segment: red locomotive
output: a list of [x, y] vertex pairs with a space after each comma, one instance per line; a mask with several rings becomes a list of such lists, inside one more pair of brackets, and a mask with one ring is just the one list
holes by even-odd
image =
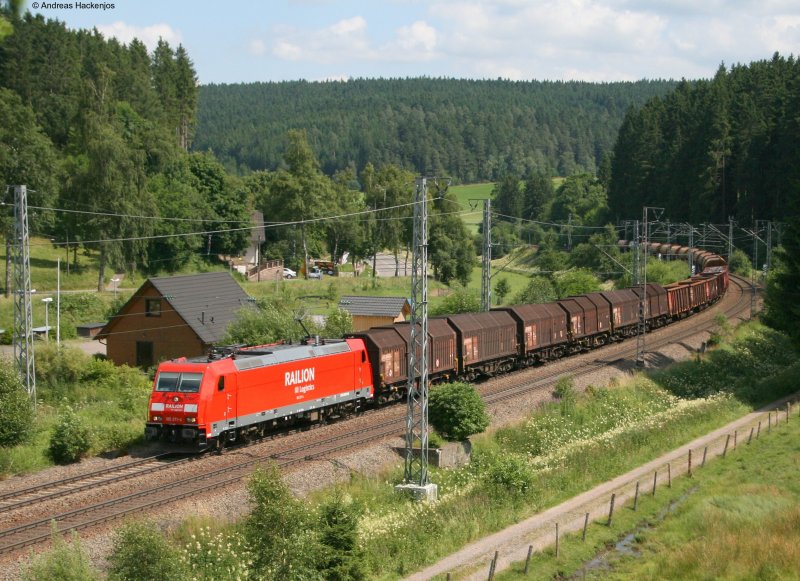
[[[345, 340], [323, 341], [313, 338], [299, 345], [283, 343], [256, 347], [230, 347], [213, 350], [208, 357], [171, 360], [159, 365], [151, 397], [146, 438], [189, 443], [195, 449], [224, 446], [225, 442], [262, 436], [267, 432], [300, 421], [317, 421], [354, 412], [367, 405], [405, 398], [408, 381], [407, 353], [410, 340], [410, 323], [397, 323], [349, 335]], [[547, 361], [633, 336], [638, 332], [642, 287], [614, 291], [590, 293], [545, 304], [508, 306], [481, 313], [469, 313], [429, 319], [429, 376], [432, 382], [459, 380], [472, 381]], [[654, 243], [650, 251], [684, 256], [691, 253], [703, 272], [690, 278], [664, 287], [651, 283], [646, 286], [645, 317], [647, 329], [656, 328], [708, 307], [724, 295], [729, 283], [726, 262], [717, 255], [695, 249]]]
[[351, 412], [372, 401], [374, 393], [369, 364], [363, 342], [356, 339], [324, 342], [310, 340], [300, 344], [278, 344], [246, 348], [229, 348], [213, 351], [206, 358], [182, 358], [162, 363], [157, 370], [149, 407], [149, 420], [145, 430], [146, 438], [188, 443], [201, 449], [223, 445], [227, 441], [262, 436], [268, 431], [304, 419], [321, 420], [327, 417]]

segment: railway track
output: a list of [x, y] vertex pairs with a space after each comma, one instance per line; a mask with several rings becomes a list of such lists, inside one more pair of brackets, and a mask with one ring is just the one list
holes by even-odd
[[75, 494], [132, 478], [145, 474], [157, 472], [191, 461], [193, 457], [184, 457], [171, 453], [164, 453], [131, 461], [123, 464], [34, 486], [18, 491], [12, 491], [0, 494], [0, 514], [22, 508], [53, 499]]
[[[65, 511], [29, 519], [14, 526], [0, 530], [0, 554], [9, 553], [50, 540], [52, 522], [56, 523], [59, 530], [82, 530], [135, 513], [150, 511], [236, 483], [249, 475], [257, 464], [271, 459], [282, 469], [304, 462], [322, 459], [345, 450], [401, 435], [405, 429], [405, 415], [398, 405], [389, 418], [374, 417], [369, 425], [295, 446], [284, 446], [280, 452], [248, 452], [249, 458], [195, 474], [179, 476], [167, 483], [146, 483], [148, 475], [191, 462], [191, 458], [176, 458], [173, 462], [163, 455], [145, 458], [115, 467], [0, 496], [0, 514], [12, 515], [26, 506], [37, 503], [127, 481], [142, 485], [135, 492], [123, 494]], [[631, 359], [636, 350], [629, 340], [594, 351], [604, 357], [587, 360], [580, 356], [568, 369], [549, 370], [548, 366], [518, 371], [484, 383], [480, 388], [486, 403], [496, 403], [538, 390], [546, 390], [561, 376], [567, 374], [578, 376], [589, 373], [601, 367]], [[729, 291], [717, 305], [686, 320], [649, 334], [647, 348], [651, 351], [683, 337], [714, 328], [713, 317], [724, 304], [730, 304], [722, 311], [729, 317], [738, 316], [750, 307], [750, 284], [732, 275]]]

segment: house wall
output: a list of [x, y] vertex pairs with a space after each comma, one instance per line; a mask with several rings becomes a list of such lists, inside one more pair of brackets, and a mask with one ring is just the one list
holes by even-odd
[[[114, 326], [106, 340], [107, 344], [106, 352], [108, 357], [117, 364], [136, 365], [137, 342], [153, 342], [153, 363], [183, 356], [193, 356], [202, 355], [206, 350], [205, 346], [184, 320], [173, 311], [167, 300], [162, 297], [154, 287], [145, 290], [139, 298], [130, 304], [123, 314], [124, 316]], [[161, 298], [161, 316], [146, 316], [146, 298]]]
[[359, 331], [366, 330], [372, 327], [389, 325], [395, 322], [401, 322], [405, 320], [404, 316], [401, 314], [396, 317], [384, 316], [377, 316], [355, 315], [353, 317], [353, 331]]

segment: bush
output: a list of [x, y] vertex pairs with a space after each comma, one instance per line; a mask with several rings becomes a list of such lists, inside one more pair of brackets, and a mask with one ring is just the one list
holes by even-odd
[[133, 521], [125, 523], [114, 540], [112, 553], [109, 559], [110, 563], [109, 579], [113, 581], [175, 581], [186, 578], [182, 573], [176, 553], [169, 545], [160, 530], [152, 523], [148, 521]]
[[553, 394], [555, 398], [560, 400], [562, 415], [567, 415], [574, 410], [577, 399], [577, 395], [572, 377], [568, 376], [563, 376], [557, 380]]
[[321, 578], [316, 569], [323, 551], [314, 528], [313, 516], [308, 510], [305, 504], [294, 498], [282, 478], [280, 471], [274, 463], [255, 471], [248, 485], [248, 490], [253, 508], [244, 525], [244, 534], [253, 558], [254, 573], [257, 578], [278, 579], [289, 581]]
[[350, 498], [338, 492], [333, 495], [329, 501], [320, 507], [321, 542], [323, 547], [323, 557], [320, 569], [325, 579], [334, 580], [362, 581], [367, 578], [363, 556], [363, 552], [358, 543], [358, 524], [361, 514], [360, 508]]
[[430, 309], [430, 314], [434, 316], [473, 312], [479, 312], [481, 309], [481, 302], [478, 293], [461, 286], [455, 284], [453, 292], [445, 297], [439, 305]]
[[329, 313], [326, 319], [322, 334], [326, 338], [341, 338], [347, 333], [353, 332], [353, 322], [352, 315], [347, 311], [340, 308], [336, 308]]
[[9, 447], [26, 442], [33, 432], [34, 416], [33, 406], [20, 378], [16, 368], [10, 360], [1, 360], [0, 365], [0, 446]]
[[484, 402], [471, 384], [457, 382], [444, 385], [431, 390], [429, 400], [429, 421], [439, 434], [448, 440], [453, 441], [463, 440], [473, 434], [482, 432], [489, 424], [489, 418], [486, 412]]
[[59, 419], [49, 443], [49, 453], [54, 462], [61, 464], [73, 463], [84, 457], [91, 447], [91, 432], [75, 411], [67, 404], [59, 414]]
[[23, 573], [23, 580], [28, 581], [51, 581], [57, 579], [61, 581], [92, 581], [101, 579], [100, 574], [92, 565], [84, 549], [76, 532], [72, 531], [71, 543], [67, 543], [54, 526], [51, 549], [47, 552], [36, 557]]
[[60, 347], [53, 343], [45, 343], [36, 347], [36, 379], [51, 386], [75, 383], [80, 380], [85, 366], [90, 362], [90, 357], [77, 348], [64, 346]]
[[492, 484], [502, 487], [511, 491], [520, 492], [524, 493], [531, 489], [535, 481], [535, 476], [534, 472], [528, 464], [524, 456], [508, 453], [504, 453], [495, 457], [486, 469], [485, 476], [486, 480]]

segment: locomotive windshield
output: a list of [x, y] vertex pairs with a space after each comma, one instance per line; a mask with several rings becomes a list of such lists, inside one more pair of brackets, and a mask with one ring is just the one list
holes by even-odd
[[202, 378], [202, 373], [159, 372], [156, 385], [156, 391], [167, 392], [178, 392], [195, 393], [199, 391]]

